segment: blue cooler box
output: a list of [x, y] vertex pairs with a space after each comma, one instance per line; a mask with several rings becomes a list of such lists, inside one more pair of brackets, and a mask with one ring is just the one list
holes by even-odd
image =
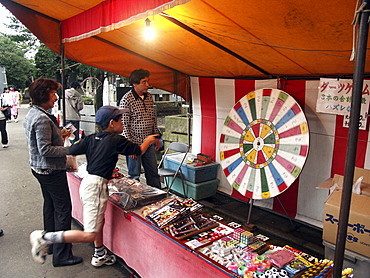
[[[184, 181], [185, 190], [187, 194], [187, 197], [191, 197], [195, 200], [205, 199], [204, 198], [210, 197], [216, 194], [217, 188], [219, 184], [219, 180], [217, 179], [216, 179], [208, 181], [195, 184], [185, 180]], [[181, 178], [177, 177], [174, 182], [171, 188], [171, 190], [172, 190], [181, 194], [182, 195], [184, 195]], [[168, 177], [167, 179], [168, 185], [170, 185], [173, 179], [172, 177]]]
[[[203, 182], [217, 179], [219, 164], [215, 162], [200, 166], [196, 166], [195, 167], [196, 163], [185, 163], [188, 161], [192, 161], [197, 156], [189, 153], [185, 159], [181, 168], [183, 175], [185, 180], [189, 181], [189, 182], [197, 184]], [[174, 154], [169, 154], [165, 157], [164, 162], [164, 167], [173, 170], [177, 170], [181, 161], [183, 157], [183, 153], [172, 153]]]

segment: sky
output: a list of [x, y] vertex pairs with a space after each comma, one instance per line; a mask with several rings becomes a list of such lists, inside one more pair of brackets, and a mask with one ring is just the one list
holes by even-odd
[[10, 23], [10, 19], [6, 17], [13, 15], [5, 8], [5, 7], [0, 4], [0, 32], [2, 33], [9, 32], [9, 31], [4, 24], [4, 23], [8, 24]]

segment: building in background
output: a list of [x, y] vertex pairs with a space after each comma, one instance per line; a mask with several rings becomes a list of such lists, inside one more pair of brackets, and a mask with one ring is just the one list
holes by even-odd
[[0, 92], [3, 92], [4, 88], [7, 87], [8, 87], [7, 82], [5, 66], [0, 65]]

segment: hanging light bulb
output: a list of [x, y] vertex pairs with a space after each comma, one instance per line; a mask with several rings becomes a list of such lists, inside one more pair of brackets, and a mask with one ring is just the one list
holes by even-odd
[[150, 18], [146, 18], [145, 22], [146, 26], [144, 34], [146, 39], [153, 39], [155, 35], [153, 28], [150, 26], [151, 22], [149, 19]]

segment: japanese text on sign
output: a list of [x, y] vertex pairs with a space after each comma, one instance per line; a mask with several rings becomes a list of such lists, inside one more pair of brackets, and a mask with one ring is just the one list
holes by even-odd
[[[360, 234], [366, 234], [370, 235], [370, 229], [365, 227], [365, 225], [358, 223], [348, 223], [349, 232], [353, 231], [352, 232]], [[338, 224], [339, 221], [334, 215], [326, 213], [326, 217], [328, 217], [324, 220], [327, 222], [329, 222], [332, 224]], [[347, 240], [349, 240], [353, 242], [358, 242], [359, 238], [358, 240], [357, 236], [350, 233], [347, 236]]]
[[[349, 125], [349, 121], [351, 109], [352, 92], [353, 84], [353, 79], [335, 79], [321, 78], [318, 93], [316, 108], [317, 112], [341, 115], [345, 115], [343, 125], [348, 128]], [[362, 93], [361, 108], [359, 123], [359, 129], [365, 129], [367, 120], [369, 103], [370, 99], [370, 80], [364, 80]]]

